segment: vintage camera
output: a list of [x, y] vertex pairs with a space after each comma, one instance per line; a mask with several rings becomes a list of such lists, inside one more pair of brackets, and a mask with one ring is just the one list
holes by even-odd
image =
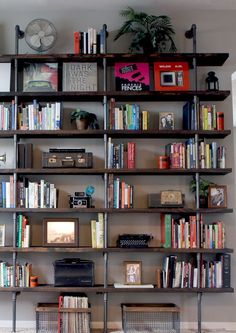
[[75, 193], [74, 197], [73, 195], [69, 196], [69, 202], [70, 208], [91, 208], [92, 206], [92, 198], [91, 196], [87, 196], [84, 192], [75, 192]]

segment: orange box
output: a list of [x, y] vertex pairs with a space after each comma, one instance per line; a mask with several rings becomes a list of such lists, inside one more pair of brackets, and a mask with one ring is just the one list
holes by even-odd
[[154, 65], [154, 74], [155, 90], [164, 91], [170, 91], [189, 90], [190, 86], [189, 75], [189, 66], [188, 62], [155, 62]]

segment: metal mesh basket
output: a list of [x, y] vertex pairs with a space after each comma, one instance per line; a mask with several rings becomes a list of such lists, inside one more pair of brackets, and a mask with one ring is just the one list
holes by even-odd
[[[75, 333], [73, 332], [80, 333], [90, 333], [90, 329], [91, 311], [89, 308], [61, 308], [59, 309], [58, 304], [52, 303], [39, 303], [36, 309], [36, 333]], [[60, 325], [60, 331], [59, 328], [59, 323]]]
[[122, 322], [124, 333], [180, 333], [180, 309], [176, 305], [168, 303], [166, 304], [132, 304], [127, 303], [121, 304], [122, 310]]
[[36, 309], [36, 333], [58, 333], [58, 304], [54, 303], [39, 303]]

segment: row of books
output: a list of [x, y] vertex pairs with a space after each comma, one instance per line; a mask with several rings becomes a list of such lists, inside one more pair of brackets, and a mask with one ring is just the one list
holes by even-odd
[[22, 214], [18, 214], [20, 215], [17, 215], [16, 226], [16, 247], [21, 248], [28, 248], [30, 245], [30, 231], [29, 218]]
[[109, 129], [118, 130], [148, 130], [149, 126], [149, 112], [147, 111], [142, 111], [140, 110], [140, 106], [136, 104], [129, 104], [121, 105], [117, 106], [114, 98], [111, 98], [109, 105]]
[[92, 248], [103, 248], [104, 246], [104, 217], [103, 213], [98, 213], [98, 219], [96, 220], [91, 220], [91, 232]]
[[187, 102], [183, 107], [183, 129], [186, 130], [224, 130], [224, 113], [222, 112], [216, 111], [216, 105], [214, 104], [204, 104], [199, 106], [199, 112], [198, 109], [195, 112], [195, 107], [193, 103], [191, 102]]
[[[195, 139], [190, 138], [185, 143], [179, 142], [170, 143], [165, 146], [165, 153], [169, 158], [169, 162], [170, 168], [177, 169], [181, 168], [182, 169], [187, 169], [196, 168], [196, 144]], [[198, 145], [199, 167], [204, 169], [215, 168], [225, 168], [226, 152], [224, 146], [219, 146], [217, 142], [207, 143], [205, 141], [201, 141]]]
[[111, 137], [108, 140], [108, 168], [122, 169], [123, 168], [134, 169], [135, 167], [135, 158], [136, 144], [133, 142], [129, 142], [126, 144], [122, 143], [116, 144], [111, 141]]
[[61, 127], [61, 103], [59, 102], [49, 104], [48, 102], [44, 107], [39, 105], [36, 100], [33, 100], [33, 104], [25, 105], [27, 106], [20, 105], [18, 108], [18, 129], [21, 130], [59, 130]]
[[[32, 274], [32, 264], [26, 263], [22, 265], [21, 265], [17, 263], [16, 265], [16, 269], [15, 286], [18, 287], [29, 287], [30, 285], [30, 277]], [[13, 287], [14, 285], [13, 265], [10, 264], [4, 261], [0, 261], [0, 287]]]
[[90, 27], [87, 32], [78, 31], [74, 32], [74, 53], [77, 54], [104, 54], [105, 52], [106, 31], [105, 28], [101, 29], [99, 33], [97, 33], [96, 29]]
[[29, 181], [27, 177], [23, 177], [22, 179], [17, 182], [17, 206], [21, 208], [57, 208], [58, 191], [54, 184], [47, 182], [42, 179], [38, 182], [33, 182]]
[[216, 249], [220, 249], [225, 248], [225, 226], [223, 222], [219, 221], [207, 224], [204, 225], [202, 215], [200, 221], [199, 236], [198, 238], [197, 231], [197, 225], [196, 216], [190, 216], [187, 218], [181, 217], [177, 217], [172, 214], [161, 214], [161, 243], [163, 247], [168, 248], [177, 248], [181, 249], [198, 248], [197, 241], [199, 237], [199, 245], [201, 248]]
[[[163, 268], [157, 270], [157, 287], [162, 288], [199, 288], [197, 287], [206, 288], [230, 288], [230, 254], [221, 254], [216, 256], [215, 260], [202, 260], [201, 266], [197, 268], [197, 263], [195, 258], [191, 258], [188, 260], [183, 260], [174, 255], [171, 255], [164, 258], [163, 263]], [[200, 273], [200, 285], [198, 285], [198, 276]]]
[[15, 118], [16, 112], [16, 106], [14, 100], [13, 100], [11, 104], [0, 104], [0, 130], [15, 130], [16, 128], [16, 116]]
[[200, 105], [199, 116], [199, 128], [203, 130], [224, 130], [224, 113], [222, 112], [217, 112], [216, 109], [216, 105], [214, 104], [212, 105]]
[[126, 183], [119, 178], [118, 177], [114, 179], [113, 174], [109, 174], [108, 187], [108, 202], [109, 208], [117, 208], [115, 209], [122, 208], [133, 208], [133, 203], [134, 189], [133, 185], [130, 185]]
[[[59, 296], [59, 302], [58, 321], [59, 325], [58, 329], [60, 333], [67, 333], [65, 332], [74, 333], [90, 333], [90, 314], [84, 310], [89, 308], [88, 297], [72, 296]], [[73, 309], [77, 309], [77, 311], [73, 312], [72, 308]], [[60, 309], [64, 311], [60, 313]], [[68, 309], [68, 312], [65, 310]]]

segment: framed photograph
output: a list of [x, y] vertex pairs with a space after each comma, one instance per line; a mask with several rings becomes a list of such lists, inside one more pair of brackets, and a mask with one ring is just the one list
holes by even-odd
[[211, 208], [227, 208], [227, 190], [226, 186], [222, 185], [209, 185], [208, 203], [208, 207]]
[[53, 92], [57, 91], [58, 87], [58, 64], [56, 63], [26, 63], [24, 64], [23, 73], [23, 91], [26, 92]]
[[0, 247], [4, 247], [5, 245], [5, 225], [0, 225]]
[[78, 246], [78, 219], [72, 218], [45, 218], [43, 221], [43, 246], [52, 247], [74, 247]]
[[171, 112], [160, 112], [159, 115], [159, 130], [173, 130], [174, 128], [174, 114]]
[[141, 261], [126, 261], [124, 262], [125, 272], [125, 284], [133, 285], [137, 285], [141, 284]]

